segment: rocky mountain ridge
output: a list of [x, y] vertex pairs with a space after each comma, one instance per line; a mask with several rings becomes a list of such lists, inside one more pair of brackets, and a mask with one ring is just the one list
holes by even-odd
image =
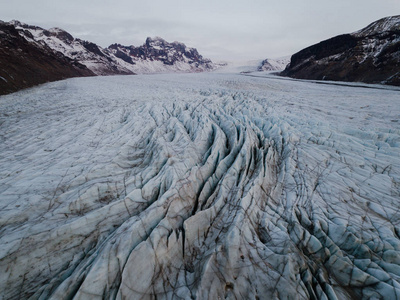
[[396, 85], [400, 85], [400, 15], [384, 18], [372, 23], [363, 29], [350, 34], [343, 34], [321, 42], [304, 49], [292, 56], [290, 63], [280, 75], [296, 78], [322, 80], [343, 81], [373, 83]]
[[59, 52], [55, 52], [46, 44], [27, 39], [20, 35], [20, 33], [13, 25], [0, 21], [0, 94], [7, 94], [22, 89], [46, 82], [64, 79], [73, 77], [94, 76], [95, 74], [84, 65], [75, 60], [69, 58]]
[[203, 58], [198, 52], [197, 49], [188, 47], [184, 44], [179, 42], [174, 42], [170, 43], [159, 37], [152, 38], [148, 37], [143, 45], [138, 47], [130, 46], [125, 46], [118, 44], [113, 44], [108, 47], [107, 50], [120, 59], [124, 61], [127, 68], [137, 73], [160, 72], [169, 71], [192, 72], [200, 72], [214, 69], [215, 65], [208, 59]]
[[58, 52], [72, 60], [77, 61], [84, 65], [96, 75], [102, 75], [133, 74], [133, 72], [119, 65], [117, 59], [114, 57], [109, 55], [105, 49], [93, 43], [76, 38], [64, 30], [56, 27], [47, 30], [37, 26], [33, 26], [22, 23], [18, 21], [11, 21], [10, 24], [14, 26], [21, 36], [31, 43], [38, 43], [47, 46], [55, 52]]
[[[4, 94], [41, 83], [77, 76], [114, 75], [123, 75], [149, 73], [182, 72], [200, 72], [212, 70], [217, 66], [210, 60], [202, 57], [195, 48], [189, 48], [185, 44], [177, 42], [169, 43], [160, 38], [148, 38], [142, 46], [137, 47], [114, 44], [107, 48], [103, 48], [91, 42], [75, 38], [71, 34], [60, 28], [43, 29], [43, 28], [22, 23], [17, 21], [1, 22], [1, 32], [0, 49], [3, 53], [4, 60], [1, 64], [5, 66], [1, 72], [0, 94]], [[58, 76], [51, 71], [51, 67], [42, 67], [40, 63], [58, 67]], [[20, 55], [22, 48], [26, 49], [26, 53], [32, 52], [30, 58]], [[26, 70], [26, 66], [38, 61], [35, 65]], [[62, 61], [57, 63], [53, 59]], [[15, 40], [11, 43], [6, 41]], [[29, 48], [35, 49], [30, 52]], [[48, 56], [52, 56], [51, 60]]]
[[62, 53], [66, 56], [70, 58], [78, 61], [85, 65], [97, 75], [125, 74], [163, 72], [199, 72], [208, 70], [212, 70], [216, 66], [210, 60], [202, 57], [195, 48], [189, 48], [185, 44], [177, 42], [169, 43], [160, 37], [152, 38], [148, 37], [143, 45], [138, 47], [121, 45], [116, 43], [106, 48], [102, 48], [94, 43], [75, 38], [67, 32], [59, 28], [53, 28], [46, 30], [36, 26], [30, 26], [17, 21], [11, 22], [27, 40], [40, 41], [46, 44], [54, 50]]

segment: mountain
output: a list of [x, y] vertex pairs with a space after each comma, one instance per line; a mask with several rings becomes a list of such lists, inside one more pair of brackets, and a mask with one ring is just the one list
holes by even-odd
[[52, 28], [47, 30], [37, 26], [32, 26], [16, 21], [11, 21], [10, 24], [14, 26], [19, 32], [21, 36], [25, 38], [28, 42], [35, 43], [39, 43], [47, 46], [57, 53], [59, 53], [72, 60], [80, 63], [84, 65], [96, 75], [116, 75], [133, 74], [133, 72], [119, 65], [117, 58], [110, 54], [103, 48], [93, 43], [76, 38], [67, 32], [59, 28]]
[[185, 44], [177, 42], [169, 43], [160, 38], [147, 38], [146, 43], [139, 47], [114, 44], [107, 48], [103, 48], [91, 42], [75, 38], [71, 34], [60, 28], [43, 29], [43, 28], [22, 23], [18, 21], [1, 22], [0, 43], [1, 62], [4, 67], [0, 72], [0, 94], [4, 94], [45, 82], [78, 76], [111, 75], [125, 75], [141, 73], [188, 72], [199, 72], [211, 70], [217, 67], [210, 60], [202, 57], [195, 48], [189, 48]]
[[[72, 77], [85, 76], [91, 76], [96, 75], [84, 65], [76, 61], [69, 58], [58, 52], [53, 51], [50, 47], [45, 44], [35, 41], [31, 38], [24, 38], [17, 29], [13, 25], [0, 21], [0, 95], [10, 93], [45, 82], [59, 80]], [[25, 36], [29, 35], [26, 31]]]
[[290, 57], [280, 57], [282, 58], [272, 59], [268, 58], [268, 59], [263, 60], [258, 68], [258, 71], [280, 71], [284, 70], [287, 65], [288, 65], [290, 61]]
[[344, 81], [400, 85], [400, 16], [393, 16], [378, 20], [365, 28], [353, 33], [340, 35], [311, 46], [302, 50], [291, 57], [290, 65], [281, 73], [281, 75], [295, 78], [340, 81]]
[[208, 59], [202, 57], [195, 48], [188, 48], [185, 44], [177, 42], [169, 43], [160, 37], [152, 38], [148, 37], [143, 45], [138, 47], [130, 46], [125, 46], [118, 44], [114, 44], [108, 47], [108, 51], [121, 60], [119, 63], [129, 69], [137, 73], [147, 73], [172, 71], [177, 72], [200, 72], [214, 69], [215, 65]]
[[54, 50], [60, 52], [69, 58], [78, 61], [86, 66], [97, 75], [129, 74], [140, 73], [169, 72], [200, 72], [214, 69], [215, 65], [208, 59], [203, 58], [195, 48], [188, 48], [185, 44], [177, 42], [169, 43], [159, 37], [147, 39], [144, 45], [138, 47], [130, 46], [124, 46], [116, 43], [107, 48], [103, 48], [93, 43], [76, 38], [67, 32], [59, 28], [53, 28], [48, 30], [35, 26], [30, 26], [17, 21], [9, 22], [14, 25], [26, 39], [44, 43]]

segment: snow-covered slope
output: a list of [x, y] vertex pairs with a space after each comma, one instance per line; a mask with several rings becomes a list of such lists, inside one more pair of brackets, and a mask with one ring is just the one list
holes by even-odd
[[48, 30], [35, 26], [31, 26], [17, 21], [12, 21], [8, 23], [12, 25], [20, 32], [20, 34], [29, 41], [35, 43], [41, 43], [46, 45], [55, 51], [61, 53], [67, 57], [84, 65], [97, 75], [133, 74], [138, 73], [182, 72], [199, 72], [213, 70], [216, 66], [208, 59], [203, 58], [194, 48], [188, 48], [184, 44], [176, 42], [169, 43], [160, 38], [148, 38], [143, 46], [138, 47], [130, 46], [129, 47], [115, 44], [107, 48], [103, 48], [93, 43], [76, 38], [67, 32], [59, 28], [52, 28]]
[[261, 64], [258, 68], [258, 71], [283, 71], [290, 62], [290, 56], [285, 56], [287, 57], [283, 57], [274, 59], [267, 59], [263, 60]]
[[55, 51], [61, 53], [67, 57], [84, 65], [94, 73], [97, 75], [132, 74], [134, 73], [120, 65], [115, 57], [111, 56], [102, 48], [93, 43], [75, 38], [67, 32], [59, 28], [52, 28], [48, 30], [35, 26], [31, 26], [17, 21], [11, 21], [10, 24], [14, 25], [21, 35], [31, 42], [38, 42], [46, 45]]
[[366, 27], [352, 34], [362, 37], [367, 36], [372, 36], [379, 35], [386, 32], [396, 31], [400, 30], [400, 16], [390, 16], [392, 17], [383, 18], [372, 23]]
[[99, 77], [71, 79], [0, 97], [0, 274], [0, 299], [193, 299], [398, 299], [400, 279], [400, 95], [398, 90], [314, 84], [273, 77], [265, 78], [213, 73]]
[[346, 34], [338, 36], [309, 47], [293, 55], [289, 65], [282, 74], [288, 76], [296, 78], [326, 80], [357, 81], [371, 83], [378, 83], [394, 85], [400, 85], [400, 16], [394, 16], [381, 19], [371, 24], [365, 28], [351, 34]]

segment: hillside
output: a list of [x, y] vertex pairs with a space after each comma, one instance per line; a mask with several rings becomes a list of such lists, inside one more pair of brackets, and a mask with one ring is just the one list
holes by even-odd
[[18, 90], [46, 82], [64, 79], [72, 77], [91, 76], [95, 75], [92, 71], [82, 64], [54, 51], [46, 45], [40, 43], [30, 42], [21, 36], [15, 27], [0, 21], [0, 95], [14, 92]]
[[393, 85], [400, 85], [400, 16], [393, 16], [376, 21], [365, 28], [353, 33], [340, 35], [311, 46], [302, 50], [291, 57], [290, 64], [280, 75], [296, 78], [307, 79], [375, 83]]

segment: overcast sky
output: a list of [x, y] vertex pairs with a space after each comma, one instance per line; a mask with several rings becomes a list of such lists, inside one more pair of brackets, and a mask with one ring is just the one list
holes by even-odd
[[370, 23], [383, 17], [400, 14], [400, 0], [279, 0], [140, 0], [33, 0], [0, 0], [0, 19], [4, 21], [16, 20], [33, 25], [37, 25], [45, 28], [58, 27], [65, 29], [76, 37], [94, 42], [105, 48], [113, 43], [138, 46], [144, 43], [147, 36], [159, 36], [170, 42], [175, 41], [183, 42], [188, 46], [197, 48], [202, 55], [216, 61], [221, 60], [240, 60], [273, 58], [292, 54], [310, 45], [339, 34], [353, 32], [366, 26]]

